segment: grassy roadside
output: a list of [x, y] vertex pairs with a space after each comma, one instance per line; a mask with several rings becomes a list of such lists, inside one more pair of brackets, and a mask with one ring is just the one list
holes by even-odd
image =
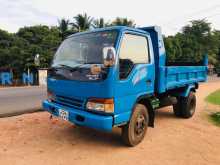
[[216, 91], [207, 96], [205, 100], [210, 103], [218, 105], [220, 105], [220, 89]]
[[[220, 90], [218, 90], [214, 92], [207, 96], [205, 100], [210, 103], [212, 104], [219, 105], [220, 105]], [[220, 126], [220, 112], [211, 112], [213, 113], [209, 114], [209, 120], [214, 124], [218, 126]]]
[[209, 116], [210, 121], [216, 125], [220, 127], [220, 112], [214, 112], [216, 113], [211, 113]]

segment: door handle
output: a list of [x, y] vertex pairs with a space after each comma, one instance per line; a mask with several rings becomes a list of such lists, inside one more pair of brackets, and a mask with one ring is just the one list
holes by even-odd
[[151, 78], [150, 80], [149, 78], [146, 82], [147, 84], [151, 84], [152, 82]]

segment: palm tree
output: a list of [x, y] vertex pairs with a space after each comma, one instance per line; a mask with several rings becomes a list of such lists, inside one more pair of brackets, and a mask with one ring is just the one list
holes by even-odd
[[85, 13], [83, 14], [78, 14], [78, 15], [74, 17], [74, 21], [75, 22], [71, 23], [74, 29], [76, 29], [78, 32], [87, 30], [91, 27], [93, 20], [93, 18], [89, 16]]
[[68, 33], [70, 21], [67, 19], [63, 18], [60, 20], [58, 20], [58, 24], [59, 24], [58, 28], [60, 32], [62, 39], [63, 40], [66, 36]]
[[130, 20], [126, 18], [117, 17], [112, 23], [112, 25], [120, 26], [124, 26], [135, 27], [135, 24], [133, 20]]
[[105, 18], [100, 18], [93, 21], [93, 27], [96, 28], [102, 28], [110, 25], [108, 24], [110, 23], [106, 23], [104, 19]]

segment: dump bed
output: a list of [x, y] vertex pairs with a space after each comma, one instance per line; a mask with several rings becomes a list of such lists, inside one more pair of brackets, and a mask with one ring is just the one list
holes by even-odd
[[209, 68], [205, 65], [203, 66], [160, 66], [159, 68], [159, 72], [158, 81], [155, 87], [158, 93], [163, 93], [168, 91], [169, 90], [188, 86], [197, 84], [197, 83], [206, 81], [207, 77], [207, 68]]
[[155, 67], [156, 73], [159, 73], [156, 75], [155, 84], [155, 92], [158, 93], [163, 93], [168, 91], [169, 90], [177, 88], [196, 84], [199, 82], [207, 81], [205, 80], [207, 79], [208, 59], [206, 55], [203, 62], [200, 66], [166, 66], [166, 55], [165, 48], [163, 40], [163, 38], [160, 27], [156, 26], [152, 26], [154, 27], [149, 27], [139, 28], [149, 33], [151, 37], [154, 52], [155, 62]]
[[168, 66], [170, 67], [166, 67], [165, 82], [165, 86], [166, 90], [172, 89], [184, 86], [190, 84], [194, 84], [200, 82], [206, 81], [207, 75], [207, 67], [205, 66]]

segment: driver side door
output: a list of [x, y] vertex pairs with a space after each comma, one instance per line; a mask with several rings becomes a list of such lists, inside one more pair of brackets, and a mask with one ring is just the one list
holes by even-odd
[[148, 35], [137, 33], [130, 32], [126, 32], [123, 36], [120, 46], [118, 68], [118, 77], [115, 88], [115, 109], [117, 110], [116, 114], [120, 114], [121, 115], [116, 115], [115, 120], [115, 124], [120, 124], [120, 123], [128, 121], [134, 105], [138, 97], [152, 94], [154, 91], [155, 69], [154, 61], [153, 56], [153, 51], [150, 38]]

